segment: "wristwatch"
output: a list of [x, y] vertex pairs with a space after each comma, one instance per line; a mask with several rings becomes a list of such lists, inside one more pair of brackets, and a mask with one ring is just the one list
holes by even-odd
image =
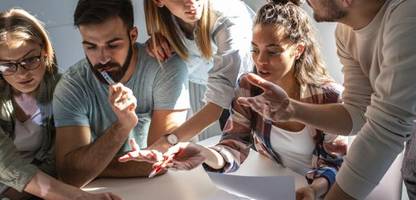
[[176, 145], [179, 141], [178, 137], [174, 134], [170, 133], [171, 134], [166, 134], [165, 137], [168, 143], [173, 146], [174, 145]]

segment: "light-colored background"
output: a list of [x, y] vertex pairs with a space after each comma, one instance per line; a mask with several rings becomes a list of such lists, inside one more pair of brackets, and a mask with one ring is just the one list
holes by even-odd
[[[64, 71], [75, 62], [84, 57], [83, 51], [81, 47], [81, 39], [77, 29], [73, 25], [73, 14], [77, 1], [78, 0], [1, 0], [0, 7], [1, 11], [14, 7], [20, 7], [27, 10], [44, 22], [49, 33], [57, 54], [58, 62], [61, 71]], [[342, 83], [341, 65], [337, 57], [334, 36], [335, 23], [322, 23], [318, 24], [311, 20], [317, 30], [317, 36], [320, 43], [322, 52], [328, 69], [337, 82]], [[132, 0], [134, 5], [135, 13], [135, 23], [139, 29], [139, 42], [144, 42], [147, 38], [145, 27], [143, 8], [143, 0]], [[266, 0], [243, 0], [255, 10], [259, 8]], [[302, 6], [311, 14], [310, 8], [306, 5]], [[407, 195], [403, 195], [403, 199], [407, 199]], [[397, 168], [396, 173], [392, 176], [397, 176]]]
[[[4, 10], [13, 7], [20, 7], [29, 11], [40, 19], [45, 23], [57, 53], [58, 63], [62, 71], [63, 71], [80, 59], [84, 57], [84, 54], [81, 47], [81, 39], [77, 29], [73, 25], [73, 14], [77, 1], [78, 0], [1, 0], [0, 10]], [[324, 23], [324, 24], [315, 25], [318, 30], [318, 38], [321, 44], [323, 54], [329, 70], [332, 76], [340, 83], [342, 82], [341, 66], [336, 55], [335, 43], [333, 34], [335, 26], [334, 24]], [[139, 29], [139, 42], [144, 42], [147, 38], [145, 27], [143, 8], [143, 0], [132, 0], [134, 5], [135, 13], [135, 23]], [[249, 5], [256, 9], [261, 5], [264, 0], [245, 0]], [[304, 7], [310, 12], [306, 5]]]

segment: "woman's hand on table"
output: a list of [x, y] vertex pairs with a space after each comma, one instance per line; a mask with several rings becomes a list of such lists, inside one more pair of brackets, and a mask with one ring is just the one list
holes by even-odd
[[191, 170], [199, 166], [205, 161], [206, 157], [202, 154], [206, 148], [200, 145], [194, 143], [188, 142], [181, 142], [172, 147], [168, 149], [168, 151], [164, 154], [165, 160], [161, 162], [155, 163], [156, 166], [160, 166], [163, 168], [171, 168], [177, 170]]

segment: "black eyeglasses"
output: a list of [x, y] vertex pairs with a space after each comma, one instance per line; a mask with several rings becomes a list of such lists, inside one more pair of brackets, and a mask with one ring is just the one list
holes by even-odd
[[38, 68], [42, 62], [43, 60], [43, 58], [40, 54], [39, 56], [35, 56], [23, 59], [24, 60], [18, 61], [3, 63], [0, 62], [0, 73], [5, 76], [13, 75], [17, 71], [19, 66], [26, 70], [34, 70]]

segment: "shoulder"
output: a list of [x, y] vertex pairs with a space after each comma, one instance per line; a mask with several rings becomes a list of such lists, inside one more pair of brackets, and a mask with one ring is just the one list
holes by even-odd
[[341, 23], [337, 23], [335, 30], [335, 36], [338, 38], [340, 38], [348, 36], [353, 33], [353, 29], [350, 27], [346, 25]]
[[386, 14], [391, 20], [395, 20], [398, 24], [403, 19], [410, 17], [416, 17], [416, 12], [415, 14], [414, 10], [416, 7], [416, 1], [412, 0], [391, 0], [387, 3], [389, 4], [386, 11], [385, 16]]
[[166, 61], [164, 62], [160, 62], [156, 59], [148, 54], [146, 50], [144, 45], [140, 43], [136, 43], [136, 45], [138, 52], [139, 65], [142, 64], [142, 66], [137, 66], [141, 68], [146, 68], [143, 70], [148, 72], [151, 71], [155, 73], [156, 73], [163, 69], [163, 70], [170, 71], [187, 71], [186, 65], [184, 61], [178, 56], [174, 55]]
[[68, 88], [79, 89], [84, 88], [87, 81], [87, 80], [91, 79], [90, 75], [91, 77], [92, 72], [90, 72], [89, 65], [86, 59], [82, 59], [67, 69], [62, 75], [55, 89], [55, 93], [60, 93], [60, 91], [70, 89]]
[[336, 42], [338, 49], [338, 51], [340, 47], [345, 47], [350, 45], [347, 45], [355, 40], [355, 34], [352, 28], [344, 24], [340, 23], [338, 23], [335, 30], [335, 34]]
[[392, 31], [397, 32], [409, 32], [409, 34], [414, 34], [415, 29], [416, 25], [416, 12], [414, 11], [416, 7], [416, 1], [412, 0], [390, 0], [389, 4], [385, 12], [384, 16], [385, 30], [389, 32]]
[[87, 60], [84, 58], [68, 68], [63, 74], [61, 80], [66, 80], [75, 79], [77, 80], [82, 79], [82, 76], [87, 74], [90, 69], [89, 70], [89, 65]]

